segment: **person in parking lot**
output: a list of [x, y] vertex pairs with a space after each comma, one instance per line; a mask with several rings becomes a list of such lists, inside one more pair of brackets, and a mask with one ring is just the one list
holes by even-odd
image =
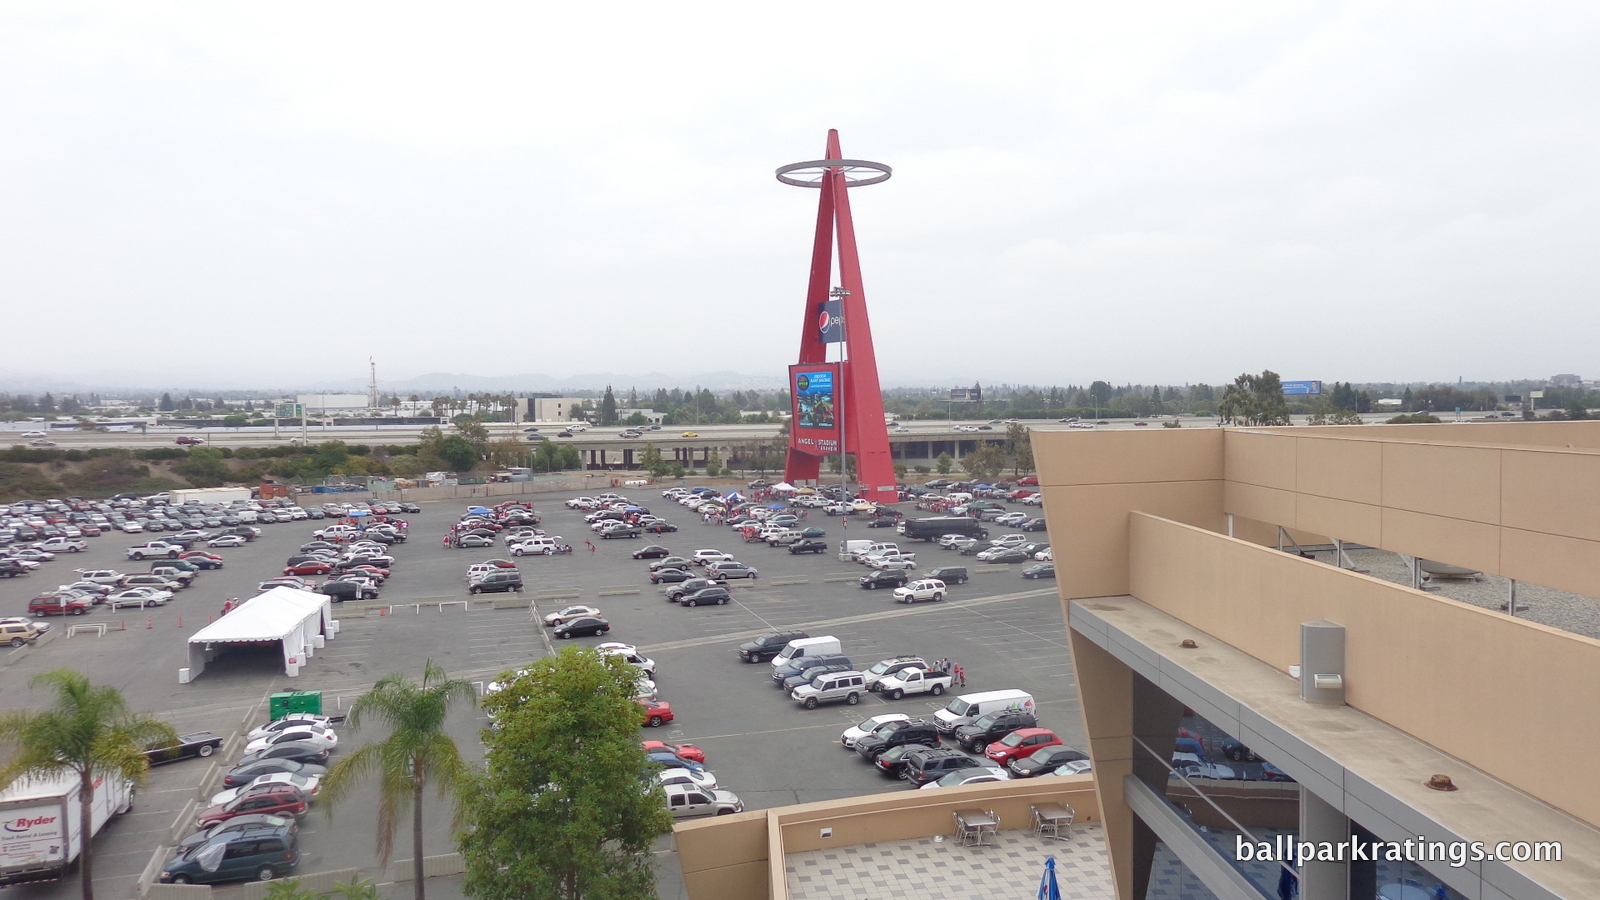
[[586, 540], [585, 543], [588, 549], [591, 553], [596, 552], [596, 548], [594, 544], [590, 540]]

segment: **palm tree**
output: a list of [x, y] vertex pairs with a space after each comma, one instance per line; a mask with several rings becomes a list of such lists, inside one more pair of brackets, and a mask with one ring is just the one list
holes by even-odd
[[94, 687], [84, 673], [64, 668], [37, 675], [32, 683], [53, 688], [57, 698], [52, 708], [15, 710], [0, 716], [0, 739], [13, 750], [0, 770], [0, 786], [8, 786], [18, 778], [56, 776], [74, 772], [80, 781], [80, 863], [83, 900], [93, 900], [93, 882], [91, 824], [96, 776], [120, 776], [142, 785], [150, 763], [143, 753], [145, 746], [177, 741], [176, 732], [164, 722], [130, 712], [121, 693], [113, 687]]
[[463, 820], [457, 794], [471, 774], [452, 738], [442, 730], [451, 701], [476, 697], [470, 682], [448, 679], [444, 670], [428, 660], [421, 685], [398, 673], [383, 678], [353, 704], [346, 722], [352, 727], [359, 727], [362, 719], [375, 716], [393, 729], [386, 740], [364, 745], [335, 764], [323, 779], [321, 790], [322, 803], [330, 809], [349, 796], [356, 782], [368, 775], [377, 774], [381, 792], [377, 831], [379, 864], [387, 866], [392, 852], [395, 833], [406, 802], [411, 803], [413, 838], [414, 897], [424, 899], [423, 860], [423, 791], [430, 781], [435, 783], [439, 798], [450, 800], [454, 806], [453, 819], [459, 828]]

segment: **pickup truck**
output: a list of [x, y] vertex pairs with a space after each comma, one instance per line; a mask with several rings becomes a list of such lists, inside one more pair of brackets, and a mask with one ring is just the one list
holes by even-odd
[[86, 550], [88, 546], [85, 541], [67, 538], [52, 538], [37, 545], [37, 549], [50, 553], [79, 552]]
[[163, 557], [175, 560], [184, 551], [183, 547], [152, 539], [144, 544], [131, 547], [126, 550], [127, 559], [140, 560], [148, 558]]
[[942, 695], [952, 684], [953, 679], [951, 675], [928, 670], [910, 668], [880, 679], [877, 683], [879, 692], [890, 699], [898, 700], [907, 694], [928, 693], [934, 696]]
[[881, 570], [904, 569], [912, 569], [916, 568], [915, 562], [916, 554], [897, 550], [889, 550], [867, 556], [864, 561], [869, 567]]
[[792, 554], [797, 555], [803, 553], [825, 553], [829, 548], [827, 541], [812, 539], [802, 539], [788, 545], [788, 551]]

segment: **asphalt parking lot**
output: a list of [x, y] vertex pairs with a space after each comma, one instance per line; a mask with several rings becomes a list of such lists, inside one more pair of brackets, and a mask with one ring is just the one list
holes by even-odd
[[[707, 525], [651, 488], [627, 493], [683, 530], [647, 539], [602, 541], [590, 553], [581, 514], [560, 505], [567, 495], [530, 495], [546, 530], [579, 548], [572, 556], [521, 558], [527, 591], [469, 599], [464, 578], [466, 566], [505, 552], [445, 549], [440, 537], [467, 508], [461, 501], [426, 504], [411, 520], [410, 541], [393, 549], [396, 562], [380, 604], [336, 608], [343, 630], [292, 679], [283, 675], [277, 651], [236, 651], [218, 658], [190, 685], [176, 683], [188, 637], [217, 613], [226, 597], [251, 597], [257, 582], [280, 573], [284, 559], [320, 525], [310, 522], [263, 526], [263, 536], [244, 548], [221, 551], [227, 567], [205, 573], [165, 609], [96, 612], [51, 622], [56, 627], [105, 622], [106, 636], [59, 637], [0, 670], [0, 708], [40, 702], [27, 683], [38, 672], [69, 665], [123, 691], [133, 708], [161, 716], [181, 731], [210, 730], [229, 736], [268, 693], [281, 690], [323, 690], [325, 710], [338, 712], [381, 676], [398, 671], [416, 677], [430, 657], [453, 676], [484, 684], [500, 672], [551, 652], [554, 644], [535, 617], [576, 602], [597, 606], [614, 626], [609, 636], [574, 641], [626, 640], [656, 660], [660, 698], [672, 704], [677, 720], [640, 736], [699, 745], [721, 784], [752, 809], [908, 788], [840, 748], [836, 738], [845, 727], [881, 711], [929, 714], [944, 702], [922, 696], [802, 709], [772, 685], [767, 664], [741, 664], [733, 648], [760, 631], [794, 628], [838, 637], [857, 668], [903, 653], [950, 658], [967, 669], [967, 692], [1007, 688], [1028, 689], [1039, 703], [1041, 722], [1081, 748], [1083, 737], [1060, 607], [1052, 583], [1022, 580], [1020, 564], [985, 573], [974, 561], [920, 542], [901, 543], [918, 554], [922, 571], [941, 563], [967, 564], [975, 576], [941, 603], [895, 604], [888, 590], [864, 591], [852, 580], [867, 570], [829, 554], [796, 556], [764, 544], [743, 544], [731, 529]], [[209, 767], [199, 760], [155, 768], [131, 815], [109, 826], [97, 845], [97, 882], [105, 896], [133, 896], [135, 883]], [[653, 541], [683, 556], [703, 548], [722, 549], [761, 571], [755, 583], [734, 582], [734, 603], [689, 609], [665, 600], [630, 553]], [[356, 866], [383, 881], [374, 853], [375, 794], [355, 797], [330, 826], [325, 810], [315, 809], [302, 825], [303, 873]], [[67, 581], [72, 568], [112, 567], [131, 572], [121, 551], [138, 540], [114, 534], [92, 539], [91, 550], [52, 561], [30, 576], [0, 582], [0, 609], [19, 615], [32, 595]], [[451, 731], [470, 758], [480, 755], [481, 714], [465, 708], [452, 718]], [[78, 888], [68, 882], [13, 889], [27, 897], [72, 897]], [[446, 816], [430, 817], [429, 853], [451, 850]], [[843, 538], [842, 520], [813, 513], [806, 524], [825, 527], [832, 544]], [[856, 522], [850, 536], [895, 539], [887, 530], [867, 530]], [[361, 744], [365, 737], [347, 729], [339, 731], [343, 748]]]

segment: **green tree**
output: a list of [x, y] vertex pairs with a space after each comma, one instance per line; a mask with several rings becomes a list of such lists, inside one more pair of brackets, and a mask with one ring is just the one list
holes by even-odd
[[941, 452], [935, 461], [936, 470], [938, 474], [942, 476], [950, 474], [953, 468], [953, 460], [951, 456], [948, 452]]
[[489, 460], [493, 465], [501, 468], [524, 465], [527, 459], [529, 447], [514, 435], [493, 442], [488, 445], [487, 452]]
[[486, 698], [483, 705], [493, 713], [499, 730], [486, 735], [487, 769], [470, 791], [471, 826], [457, 840], [466, 862], [465, 891], [476, 900], [636, 900], [654, 897], [652, 840], [672, 830], [661, 789], [652, 777], [639, 777], [650, 768], [638, 740], [640, 712], [635, 698], [637, 672], [623, 660], [585, 648], [566, 648], [559, 654], [538, 660], [522, 674], [500, 676], [506, 688]]
[[196, 487], [215, 487], [224, 484], [231, 474], [225, 460], [225, 455], [223, 449], [211, 447], [196, 447], [189, 451], [187, 461], [174, 467], [173, 471], [182, 476]]
[[470, 682], [448, 679], [444, 670], [428, 659], [421, 684], [397, 673], [383, 677], [353, 704], [346, 720], [350, 728], [359, 728], [364, 720], [375, 718], [390, 726], [390, 736], [380, 742], [366, 744], [338, 761], [323, 778], [320, 793], [331, 819], [335, 808], [352, 794], [357, 783], [368, 776], [377, 776], [381, 793], [377, 824], [377, 851], [380, 865], [388, 865], [401, 815], [407, 803], [411, 804], [414, 900], [424, 899], [423, 793], [432, 782], [440, 799], [450, 803], [458, 828], [465, 820], [460, 794], [471, 778], [470, 770], [444, 726], [451, 704], [459, 699], [471, 702], [476, 694]]
[[[0, 741], [10, 746], [13, 752], [0, 769], [0, 785], [7, 786], [19, 778], [73, 775], [79, 779], [80, 823], [90, 823], [97, 777], [124, 777], [136, 784], [143, 784], [150, 764], [142, 751], [149, 745], [175, 743], [178, 736], [169, 724], [130, 712], [121, 693], [113, 687], [95, 687], [84, 673], [64, 668], [40, 674], [32, 682], [54, 690], [55, 704], [40, 710], [13, 710], [0, 717]], [[91, 830], [86, 825], [79, 830], [81, 886], [83, 900], [93, 900], [94, 888]]]
[[1274, 426], [1290, 424], [1290, 411], [1283, 395], [1280, 377], [1268, 369], [1259, 375], [1241, 374], [1226, 388], [1217, 413], [1229, 424], [1253, 426]]
[[1031, 443], [1031, 437], [1028, 428], [1020, 423], [1010, 423], [1007, 427], [1007, 433], [1005, 450], [1015, 474], [1020, 475], [1034, 470], [1035, 464]]
[[446, 435], [436, 425], [422, 430], [419, 442], [419, 456], [426, 465], [436, 465], [452, 471], [471, 471], [480, 457], [475, 447], [459, 434]]
[[722, 473], [722, 467], [720, 453], [715, 447], [708, 451], [706, 466], [706, 472], [708, 476], [716, 476]]
[[639, 466], [649, 473], [652, 478], [661, 478], [666, 472], [667, 467], [660, 450], [652, 443], [644, 446], [639, 458]]
[[223, 427], [240, 428], [249, 424], [249, 417], [243, 414], [231, 414], [223, 418], [222, 423]]
[[160, 398], [158, 406], [158, 410], [164, 412], [174, 411], [176, 407], [169, 393], [163, 393]]
[[581, 469], [583, 465], [580, 451], [575, 445], [562, 445], [558, 451], [556, 459], [556, 468], [560, 470]]
[[607, 385], [603, 397], [600, 403], [598, 424], [602, 426], [612, 426], [618, 424], [617, 405], [611, 387]]
[[987, 480], [996, 477], [1006, 465], [1007, 459], [1005, 451], [998, 445], [985, 442], [972, 452], [966, 455], [961, 461], [963, 468], [974, 477]]

